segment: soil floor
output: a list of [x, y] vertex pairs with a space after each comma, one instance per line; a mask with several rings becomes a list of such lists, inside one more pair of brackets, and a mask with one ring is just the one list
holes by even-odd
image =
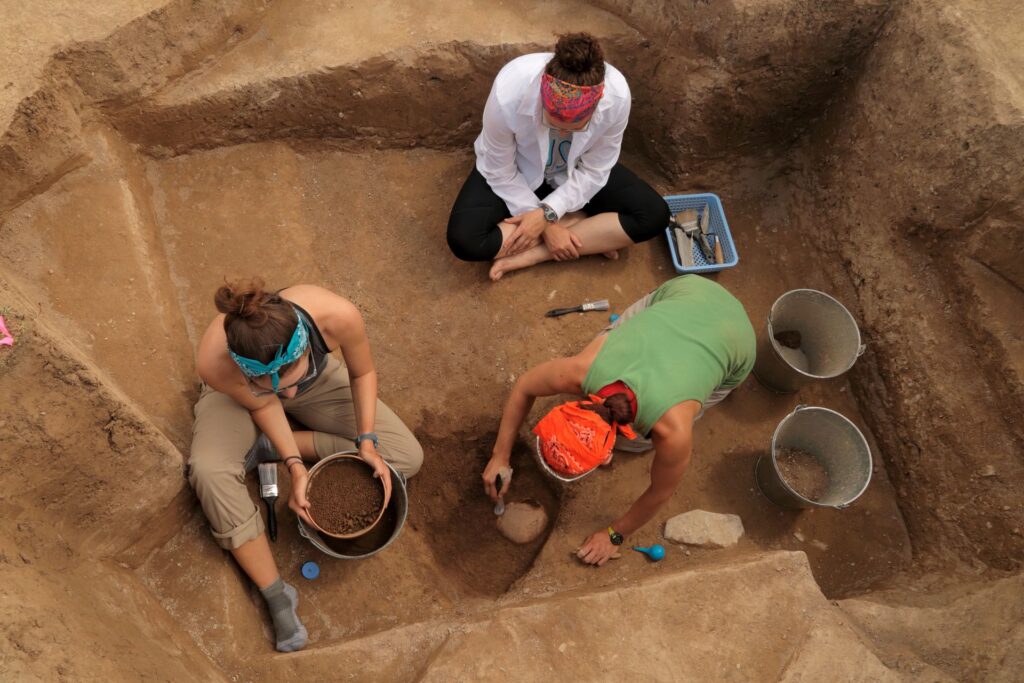
[[[959, 54], [1000, 65], [993, 80], [970, 78], [970, 105], [999, 105], [973, 143], [984, 156], [1019, 139], [1020, 83], [1005, 69], [1023, 63], [996, 11], [911, 0], [894, 9], [874, 0], [852, 7], [743, 3], [675, 8], [656, 2], [462, 3], [445, 0], [413, 12], [408, 3], [120, 0], [80, 22], [65, 0], [47, 0], [34, 12], [0, 5], [13, 59], [0, 76], [0, 223], [0, 305], [19, 341], [0, 361], [0, 388], [18, 399], [0, 425], [19, 457], [6, 460], [0, 507], [0, 677], [53, 670], [62, 678], [211, 678], [326, 677], [346, 666], [353, 679], [452, 680], [540, 670], [595, 680], [625, 670], [660, 679], [739, 680], [940, 680], [1019, 671], [1021, 578], [995, 573], [1020, 567], [1019, 428], [990, 406], [1020, 396], [1021, 341], [1019, 265], [1010, 248], [963, 270], [981, 282], [985, 315], [952, 316], [973, 300], [949, 300], [943, 259], [924, 225], [969, 230], [973, 243], [1020, 216], [1009, 162], [979, 164], [1002, 174], [970, 186], [979, 207], [970, 217], [928, 201], [926, 218], [894, 210], [958, 186], [957, 162], [903, 164], [919, 146], [946, 154], [967, 116], [932, 100], [930, 74], [975, 74], [958, 66]], [[677, 492], [629, 545], [665, 544], [668, 555], [658, 564], [631, 550], [599, 570], [572, 557], [583, 539], [620, 515], [648, 484], [652, 454], [617, 454], [612, 464], [577, 485], [556, 485], [535, 466], [529, 428], [556, 399], [537, 402], [515, 445], [510, 502], [530, 501], [544, 507], [551, 524], [536, 540], [518, 546], [501, 535], [480, 481], [511, 384], [532, 365], [580, 350], [618, 312], [676, 274], [663, 237], [622, 251], [621, 258], [545, 264], [489, 282], [488, 265], [455, 260], [444, 241], [449, 209], [474, 161], [470, 141], [493, 72], [513, 55], [549, 44], [551, 27], [575, 22], [601, 36], [637, 88], [622, 160], [663, 194], [715, 192], [722, 198], [740, 265], [710, 276], [740, 298], [760, 336], [772, 303], [787, 290], [810, 287], [836, 295], [860, 319], [869, 351], [849, 374], [782, 396], [749, 378], [695, 425], [693, 460]], [[257, 276], [273, 288], [313, 282], [351, 299], [365, 317], [383, 398], [407, 423], [425, 448], [424, 468], [408, 482], [408, 515], [400, 535], [382, 552], [360, 560], [331, 559], [301, 536], [284, 494], [277, 503], [279, 537], [272, 549], [284, 579], [297, 587], [310, 645], [299, 655], [273, 654], [270, 621], [260, 594], [213, 539], [194, 495], [178, 475], [188, 452], [198, 383], [192, 358], [200, 335], [216, 313], [212, 294], [225, 278]], [[866, 437], [874, 459], [871, 484], [848, 509], [783, 510], [760, 494], [753, 472], [780, 421], [801, 405], [829, 407], [850, 419]], [[733, 549], [707, 550], [675, 546], [661, 537], [665, 520], [694, 508], [740, 516], [746, 533]], [[545, 310], [608, 298], [612, 311], [545, 319]], [[912, 120], [923, 128], [893, 136], [893, 158], [876, 164], [882, 132]], [[879, 231], [860, 225], [865, 183], [878, 198]], [[1006, 354], [981, 354], [972, 378], [963, 359], [988, 334]], [[992, 31], [992, 42], [979, 41], [968, 19], [977, 14]], [[975, 442], [972, 448], [946, 449], [944, 429]], [[897, 117], [870, 79], [912, 115]], [[908, 44], [929, 57], [927, 68], [904, 56]], [[299, 568], [314, 559], [320, 578], [306, 581]], [[261, 511], [256, 472], [245, 482]], [[629, 600], [654, 613], [650, 629]], [[949, 411], [962, 387], [964, 414]], [[131, 615], [108, 629], [106, 614]], [[402, 518], [392, 506], [381, 529]]]
[[[281, 533], [274, 551], [286, 579], [301, 585], [301, 610], [314, 648], [441, 613], [473, 613], [510, 588], [533, 594], [612, 585], [768, 549], [803, 550], [825, 595], [839, 597], [863, 590], [905, 567], [910, 559], [907, 535], [880, 457], [868, 492], [848, 510], [786, 511], [759, 494], [753, 475], [756, 460], [767, 453], [774, 426], [798, 404], [821, 405], [844, 413], [872, 439], [844, 378], [808, 386], [796, 395], [776, 395], [751, 378], [697, 424], [693, 462], [675, 498], [630, 543], [645, 545], [661, 540], [660, 525], [671, 515], [698, 508], [741, 515], [747, 534], [737, 548], [719, 553], [670, 547], [668, 559], [654, 566], [634, 552], [598, 572], [578, 565], [569, 555], [585, 536], [615, 519], [646, 486], [651, 456], [622, 455], [585, 483], [561, 488], [548, 483], [535, 467], [524, 438], [513, 460], [516, 474], [509, 500], [537, 500], [553, 519], [552, 533], [522, 547], [501, 538], [479, 481], [508, 390], [517, 375], [536, 363], [580, 349], [607, 321], [607, 314], [580, 314], [553, 320], [542, 317], [548, 308], [607, 297], [618, 312], [674, 274], [666, 244], [660, 239], [629, 249], [617, 263], [596, 257], [569, 264], [546, 264], [490, 283], [485, 264], [458, 263], [447, 250], [443, 236], [449, 207], [472, 161], [471, 153], [421, 150], [357, 153], [309, 143], [274, 142], [236, 146], [121, 167], [141, 214], [157, 226], [172, 288], [164, 296], [181, 307], [186, 333], [138, 329], [137, 347], [177, 342], [166, 361], [111, 342], [104, 325], [123, 317], [138, 283], [131, 278], [138, 250], [104, 251], [115, 289], [129, 291], [95, 320], [80, 324], [91, 348], [129, 395], [165, 421], [170, 440], [187, 447], [190, 403], [196, 392], [188, 350], [213, 313], [212, 292], [224, 276], [262, 274], [273, 288], [299, 282], [320, 283], [351, 298], [365, 315], [380, 375], [380, 394], [412, 427], [425, 446], [426, 464], [409, 485], [410, 511], [406, 530], [384, 553], [356, 563], [324, 557], [297, 534], [284, 500], [278, 502]], [[220, 664], [264, 651], [263, 636], [237, 642], [239, 631], [267, 629], [256, 593], [233, 575], [228, 589], [220, 569], [227, 559], [208, 537], [198, 508], [184, 521], [176, 508], [163, 523], [184, 525], [171, 542], [139, 559], [143, 579]], [[795, 287], [828, 288], [807, 257], [810, 235], [791, 232], [774, 201], [773, 176], [759, 164], [737, 164], [731, 180], [713, 188], [671, 187], [638, 157], [627, 161], [665, 194], [710, 189], [721, 195], [743, 266], [714, 277], [742, 300], [758, 329], [775, 297]], [[36, 261], [62, 271], [87, 267], [82, 245], [64, 246], [40, 238], [72, 215], [106, 215], [110, 169], [102, 161], [66, 176], [52, 193], [14, 212], [20, 264]], [[224, 589], [247, 592], [253, 613], [234, 618], [230, 646], [220, 634], [225, 617], [209, 596]], [[49, 293], [55, 309], [71, 318], [83, 295], [66, 276]], [[310, 558], [321, 562], [322, 576], [312, 584], [301, 577], [299, 567]], [[117, 149], [117, 141], [97, 131], [96, 148]]]

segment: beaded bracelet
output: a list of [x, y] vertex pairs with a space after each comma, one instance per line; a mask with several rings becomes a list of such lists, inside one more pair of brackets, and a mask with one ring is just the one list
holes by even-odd
[[289, 461], [295, 460], [299, 461], [300, 465], [303, 461], [300, 456], [290, 456], [284, 459], [284, 463], [286, 467], [290, 470], [291, 466]]

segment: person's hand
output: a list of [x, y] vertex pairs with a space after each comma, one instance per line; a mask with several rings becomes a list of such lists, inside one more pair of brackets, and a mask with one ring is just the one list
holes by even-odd
[[[511, 469], [507, 458], [502, 458], [496, 455], [493, 455], [484, 470], [482, 477], [486, 494], [495, 502], [496, 502], [506, 494], [509, 488], [511, 479]], [[496, 486], [496, 480], [499, 475], [503, 475], [500, 492]]]
[[289, 469], [289, 473], [291, 477], [292, 485], [288, 503], [288, 507], [301, 519], [306, 523], [316, 528], [316, 526], [309, 517], [308, 510], [310, 506], [305, 494], [308, 478], [307, 471], [304, 464], [293, 462]]
[[610, 559], [614, 559], [620, 556], [619, 551], [619, 547], [612, 544], [610, 536], [606, 528], [596, 532], [589, 536], [577, 552], [577, 557], [585, 563], [598, 566], [602, 566]]
[[545, 219], [543, 210], [539, 207], [525, 213], [506, 219], [506, 223], [516, 226], [502, 249], [505, 255], [512, 255], [522, 252], [537, 242], [541, 235], [549, 224]]
[[384, 485], [384, 491], [385, 493], [383, 507], [386, 508], [389, 503], [392, 492], [391, 470], [380, 455], [377, 452], [371, 441], [367, 439], [360, 443], [359, 453], [360, 457], [374, 469], [374, 476], [381, 479]]
[[556, 261], [562, 261], [578, 259], [580, 255], [579, 250], [583, 245], [582, 241], [578, 235], [557, 223], [549, 224], [543, 232], [543, 239], [548, 249]]

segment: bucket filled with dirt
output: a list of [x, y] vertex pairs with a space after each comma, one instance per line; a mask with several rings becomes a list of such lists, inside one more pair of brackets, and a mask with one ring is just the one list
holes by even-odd
[[[404, 527], [408, 512], [408, 497], [405, 479], [388, 463], [391, 474], [392, 493], [389, 501], [374, 524], [355, 536], [343, 537], [334, 536], [310, 526], [299, 519], [298, 523], [300, 535], [308, 540], [315, 547], [322, 552], [337, 559], [361, 559], [377, 554], [395, 541]], [[313, 472], [331, 458], [347, 457], [362, 461], [353, 451], [333, 455], [322, 460], [310, 470], [310, 481], [313, 481]], [[374, 477], [374, 482], [381, 487], [381, 498], [383, 501], [383, 485]], [[310, 499], [312, 509], [313, 503]]]
[[385, 509], [385, 491], [383, 482], [375, 477], [372, 467], [357, 455], [349, 454], [336, 454], [320, 460], [309, 472], [306, 493], [306, 497], [310, 505], [308, 513], [318, 532], [337, 539], [352, 539], [367, 533], [380, 521]]
[[776, 505], [788, 508], [803, 508], [826, 507], [841, 509], [847, 507], [867, 489], [872, 473], [872, 459], [867, 441], [856, 426], [841, 414], [826, 408], [800, 406], [781, 421], [773, 434], [770, 457], [760, 456], [756, 466], [756, 481], [761, 492]]
[[753, 371], [757, 379], [771, 390], [782, 393], [792, 393], [811, 380], [837, 377], [850, 369], [864, 350], [857, 323], [847, 309], [834, 298], [817, 290], [799, 289], [787, 292], [778, 298], [771, 307], [764, 330], [758, 335], [757, 358]]

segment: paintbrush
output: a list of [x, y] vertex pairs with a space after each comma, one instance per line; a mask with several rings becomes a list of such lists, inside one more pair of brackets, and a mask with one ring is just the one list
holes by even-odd
[[610, 309], [609, 300], [601, 300], [599, 301], [589, 302], [577, 306], [566, 308], [552, 309], [545, 313], [545, 317], [558, 317], [570, 313], [577, 312], [600, 311], [606, 311]]
[[277, 531], [275, 505], [278, 495], [278, 480], [277, 464], [273, 462], [259, 464], [258, 469], [261, 491], [261, 497], [267, 508], [267, 526], [270, 540], [276, 543]]

